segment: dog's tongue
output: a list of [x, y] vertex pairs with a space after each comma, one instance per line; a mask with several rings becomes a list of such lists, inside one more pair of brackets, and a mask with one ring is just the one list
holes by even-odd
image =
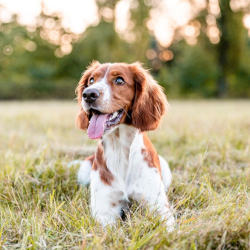
[[108, 114], [93, 114], [90, 120], [87, 133], [88, 133], [88, 137], [92, 139], [96, 139], [101, 138], [104, 132], [105, 126], [106, 120], [107, 122]]

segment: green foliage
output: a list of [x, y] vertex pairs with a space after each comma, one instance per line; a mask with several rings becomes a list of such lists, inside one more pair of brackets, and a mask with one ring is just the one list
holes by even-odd
[[[115, 8], [118, 1], [97, 1], [100, 21], [97, 25], [88, 27], [84, 33], [78, 36], [63, 28], [60, 16], [52, 15], [47, 15], [42, 12], [33, 28], [21, 26], [17, 21], [17, 17], [13, 16], [12, 20], [7, 23], [0, 23], [0, 99], [70, 98], [74, 99], [74, 90], [82, 72], [92, 60], [98, 60], [102, 62], [113, 62], [122, 61], [126, 62], [141, 61], [147, 67], [151, 69], [154, 76], [172, 97], [250, 97], [250, 41], [242, 22], [244, 10], [232, 11], [228, 1], [224, 0], [220, 1], [221, 14], [216, 18], [216, 24], [220, 31], [220, 43], [211, 45], [206, 33], [208, 26], [206, 20], [209, 13], [206, 7], [193, 19], [200, 24], [200, 34], [195, 45], [188, 45], [177, 31], [176, 34], [177, 38], [168, 49], [174, 55], [173, 59], [163, 60], [160, 54], [167, 49], [161, 47], [154, 36], [148, 29], [146, 24], [149, 18], [151, 9], [157, 5], [157, 1], [145, 1], [141, 0], [133, 1], [130, 11], [130, 25], [129, 32], [134, 38], [128, 42], [123, 34], [118, 34], [115, 28]], [[66, 44], [69, 48], [69, 52], [64, 53], [62, 48], [64, 44], [63, 39], [65, 34], [70, 40]], [[49, 35], [55, 31], [59, 34], [58, 41], [54, 41]], [[108, 19], [103, 13], [105, 9], [109, 9], [111, 15]], [[157, 55], [153, 59], [148, 56], [148, 51]], [[53, 27], [47, 28], [49, 22]]]
[[61, 59], [62, 64], [60, 70], [59, 75], [66, 75], [70, 77], [78, 79], [80, 76], [80, 74], [85, 68], [92, 60], [98, 60], [101, 62], [117, 62], [117, 58], [123, 58], [122, 60], [126, 61], [130, 61], [130, 53], [127, 53], [131, 50], [129, 45], [118, 36], [114, 29], [113, 23], [107, 22], [102, 20], [97, 27], [89, 27], [81, 38], [77, 42], [73, 47], [73, 50], [71, 54]]
[[219, 70], [219, 76], [217, 81], [218, 85], [218, 95], [223, 96], [227, 95], [228, 91], [232, 84], [232, 81], [230, 81], [230, 77], [234, 74], [237, 78], [238, 71], [244, 55], [243, 53], [249, 53], [249, 49], [246, 48], [245, 38], [246, 36], [242, 21], [243, 15], [242, 10], [234, 13], [230, 6], [230, 1], [226, 0], [219, 1], [220, 6], [221, 14], [217, 21], [221, 33], [221, 37], [220, 42], [217, 47], [218, 64]]
[[[0, 63], [1, 67], [0, 69], [1, 73], [0, 80], [0, 99], [19, 99], [43, 97], [59, 97], [60, 89], [56, 90], [58, 87], [56, 75], [58, 70], [59, 59], [54, 55], [55, 46], [45, 40], [41, 39], [40, 34], [41, 29], [39, 28], [32, 32], [27, 31], [26, 27], [20, 26], [16, 21], [15, 16], [13, 21], [9, 23], [1, 23], [1, 52]], [[68, 96], [63, 95], [61, 97], [70, 97]], [[72, 83], [70, 89], [72, 91]]]
[[[176, 84], [179, 88], [179, 95], [184, 96], [195, 96], [210, 97], [216, 95], [216, 87], [215, 83], [218, 75], [218, 70], [216, 67], [215, 58], [212, 53], [208, 53], [199, 45], [191, 47], [183, 43], [181, 49], [179, 44], [178, 46], [179, 52], [176, 53], [176, 58], [171, 68], [171, 72], [170, 74], [174, 77], [170, 80], [173, 82], [172, 85]], [[171, 91], [171, 88], [168, 89]]]

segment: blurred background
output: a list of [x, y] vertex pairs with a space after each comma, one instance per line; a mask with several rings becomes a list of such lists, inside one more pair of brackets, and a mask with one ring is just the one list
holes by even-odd
[[250, 98], [250, 0], [83, 0], [0, 0], [0, 99], [4, 100], [15, 99], [71, 99], [75, 97], [74, 90], [81, 73], [92, 60], [98, 60], [102, 62], [114, 62], [121, 61], [125, 62], [142, 61], [145, 67], [149, 68], [154, 76], [165, 89], [169, 97], [178, 98]]

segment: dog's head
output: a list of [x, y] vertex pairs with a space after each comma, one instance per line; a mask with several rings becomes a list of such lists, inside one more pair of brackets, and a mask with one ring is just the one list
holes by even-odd
[[147, 71], [142, 67], [140, 63], [127, 64], [123, 63], [107, 63], [101, 64], [98, 62], [93, 62], [83, 74], [79, 82], [76, 92], [81, 109], [76, 120], [77, 126], [82, 129], [88, 129], [88, 136], [93, 139], [101, 138], [105, 132], [110, 131], [123, 123], [134, 126], [142, 131], [152, 130], [157, 127], [163, 114], [164, 114], [166, 105], [166, 98], [161, 88]]

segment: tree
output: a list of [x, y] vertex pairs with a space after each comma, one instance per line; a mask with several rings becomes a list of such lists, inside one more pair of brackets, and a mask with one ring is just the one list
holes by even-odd
[[[207, 1], [207, 6], [201, 11], [191, 20], [189, 25], [196, 23], [199, 28], [200, 35], [198, 36], [196, 44], [188, 45], [184, 46], [180, 40], [176, 41], [170, 48], [174, 50], [175, 57], [174, 61], [170, 66], [172, 66], [172, 78], [174, 78], [180, 88], [181, 93], [195, 92], [203, 93], [202, 96], [216, 96], [220, 98], [230, 96], [235, 97], [242, 96], [248, 96], [250, 91], [250, 67], [249, 58], [250, 54], [249, 39], [245, 28], [242, 21], [245, 9], [239, 8], [232, 9], [232, 1], [224, 0], [218, 0], [220, 14], [211, 13], [209, 6], [210, 1]], [[212, 26], [214, 34], [218, 28], [219, 32], [218, 38], [214, 39], [208, 31]], [[204, 64], [203, 80], [199, 77], [202, 73], [197, 69]], [[176, 31], [176, 37], [182, 37], [181, 28]], [[214, 23], [210, 24], [207, 20], [214, 19]], [[187, 75], [186, 72], [193, 72], [193, 76]], [[190, 1], [195, 6], [195, 2]]]
[[217, 52], [219, 71], [219, 76], [217, 82], [217, 94], [220, 98], [228, 95], [229, 82], [229, 78], [231, 74], [236, 74], [239, 69], [243, 54], [246, 49], [245, 38], [245, 32], [242, 21], [243, 17], [243, 14], [241, 10], [237, 12], [233, 12], [230, 6], [230, 1], [226, 0], [219, 0], [220, 8], [220, 14], [217, 19], [217, 23], [220, 30], [220, 43], [216, 46]]

